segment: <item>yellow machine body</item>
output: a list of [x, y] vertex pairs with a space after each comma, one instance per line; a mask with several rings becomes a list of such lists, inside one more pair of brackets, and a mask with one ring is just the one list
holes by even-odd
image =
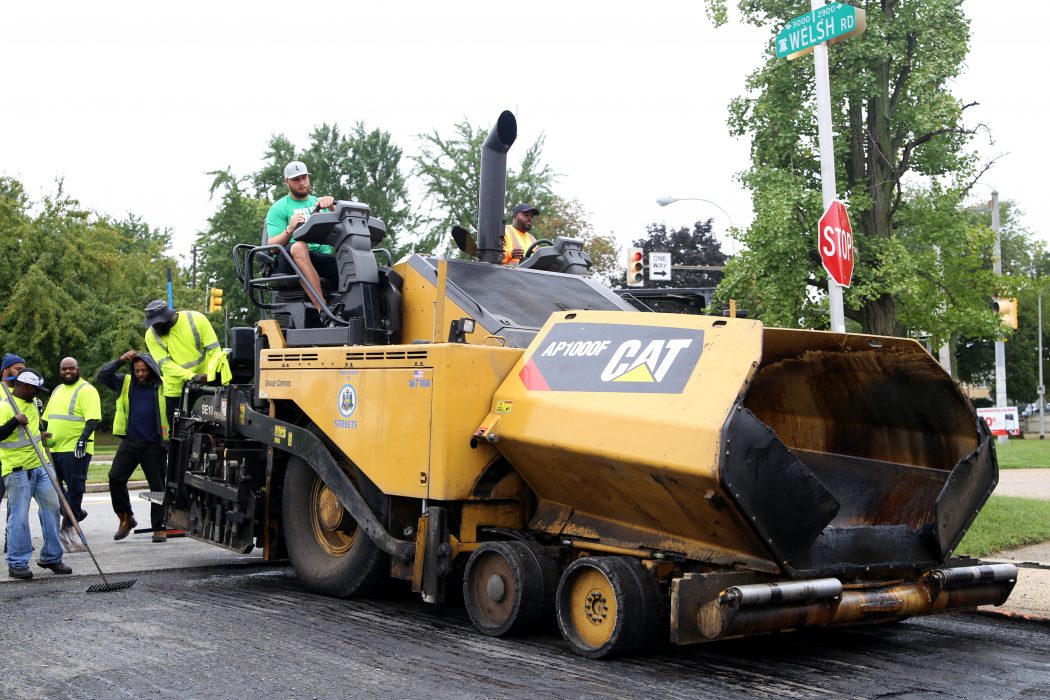
[[273, 401], [293, 401], [342, 453], [348, 456], [385, 494], [422, 499], [469, 500], [476, 481], [499, 453], [491, 445], [471, 440], [472, 433], [489, 409], [491, 397], [521, 353], [519, 349], [446, 343], [354, 348], [269, 349], [260, 354], [260, 396]]

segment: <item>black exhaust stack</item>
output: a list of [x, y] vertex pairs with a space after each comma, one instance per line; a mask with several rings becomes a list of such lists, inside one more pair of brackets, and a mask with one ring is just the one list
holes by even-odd
[[517, 129], [515, 116], [509, 111], [503, 111], [500, 115], [483, 144], [481, 157], [478, 218], [478, 256], [481, 261], [499, 264], [503, 257], [503, 234], [505, 223], [506, 169], [506, 155], [516, 138]]

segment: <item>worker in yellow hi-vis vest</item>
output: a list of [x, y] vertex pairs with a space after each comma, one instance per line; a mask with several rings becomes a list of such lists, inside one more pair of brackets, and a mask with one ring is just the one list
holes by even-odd
[[188, 310], [176, 311], [170, 308], [164, 300], [153, 300], [146, 306], [143, 324], [146, 328], [145, 341], [149, 352], [161, 369], [167, 421], [171, 425], [185, 382], [192, 381], [202, 383], [219, 381], [222, 385], [229, 384], [231, 373], [225, 352], [221, 347], [209, 320], [199, 312]]
[[[79, 365], [74, 357], [66, 357], [61, 360], [59, 370], [61, 384], [54, 389], [42, 417], [42, 422], [53, 437], [47, 442], [51, 446], [56, 474], [69, 502], [71, 510], [80, 521], [88, 515], [82, 506], [89, 466], [94, 450], [94, 433], [102, 417], [100, 397], [96, 389], [81, 377]], [[72, 523], [64, 513], [59, 537], [67, 552], [84, 551], [83, 546], [74, 532]]]
[[529, 248], [536, 240], [530, 232], [533, 226], [533, 218], [541, 213], [538, 208], [530, 204], [518, 203], [512, 211], [512, 223], [505, 226], [504, 237], [504, 257], [501, 264], [516, 264], [521, 261]]

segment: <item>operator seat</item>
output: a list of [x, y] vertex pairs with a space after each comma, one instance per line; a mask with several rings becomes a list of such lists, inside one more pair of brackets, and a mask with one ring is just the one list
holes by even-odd
[[[303, 288], [299, 278], [291, 277], [285, 275], [275, 276], [278, 264], [278, 256], [283, 254], [275, 250], [274, 254], [259, 253], [261, 277], [271, 278], [265, 284], [270, 294], [270, 302], [275, 305], [270, 311], [282, 329], [316, 327], [322, 326], [319, 312]], [[332, 287], [327, 278], [321, 277], [321, 291], [327, 304], [331, 296]], [[269, 245], [269, 236], [264, 222], [261, 237], [261, 246]]]

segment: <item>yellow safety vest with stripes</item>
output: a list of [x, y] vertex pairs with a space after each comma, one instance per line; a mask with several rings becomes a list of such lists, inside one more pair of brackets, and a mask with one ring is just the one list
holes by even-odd
[[512, 225], [509, 224], [505, 226], [504, 241], [504, 257], [501, 264], [510, 264], [520, 262], [514, 259], [512, 254], [515, 247], [520, 247], [524, 252], [535, 242], [535, 238], [530, 233], [520, 231]]
[[162, 373], [163, 395], [167, 397], [177, 397], [181, 395], [183, 385], [198, 374], [206, 374], [209, 381], [213, 381], [216, 375], [220, 376], [222, 384], [229, 384], [231, 374], [225, 352], [221, 348], [211, 324], [203, 314], [189, 310], [178, 311], [178, 318], [166, 336], [161, 337], [152, 326], [145, 334], [145, 341], [150, 354], [157, 361]]
[[[53, 437], [47, 442], [55, 452], [72, 452], [83, 431], [85, 422], [89, 420], [101, 420], [101, 402], [97, 390], [82, 378], [73, 384], [61, 384], [54, 389], [48, 401], [43, 417]], [[87, 441], [87, 454], [93, 454], [94, 440], [94, 432]]]
[[[124, 376], [121, 391], [117, 398], [113, 426], [113, 435], [121, 437], [126, 436], [130, 402], [129, 394], [132, 376], [129, 374]], [[169, 441], [169, 426], [162, 391], [157, 391], [157, 408], [159, 419], [159, 431], [163, 442]]]
[[[20, 413], [26, 415], [28, 422], [26, 426], [17, 426], [13, 433], [0, 442], [0, 474], [6, 476], [17, 468], [31, 469], [41, 466], [39, 458], [30, 441], [26, 438], [27, 430], [32, 440], [40, 446], [39, 413], [34, 401], [24, 401], [16, 397], [12, 397]], [[5, 424], [15, 416], [15, 411], [6, 396], [0, 399], [0, 425]]]

